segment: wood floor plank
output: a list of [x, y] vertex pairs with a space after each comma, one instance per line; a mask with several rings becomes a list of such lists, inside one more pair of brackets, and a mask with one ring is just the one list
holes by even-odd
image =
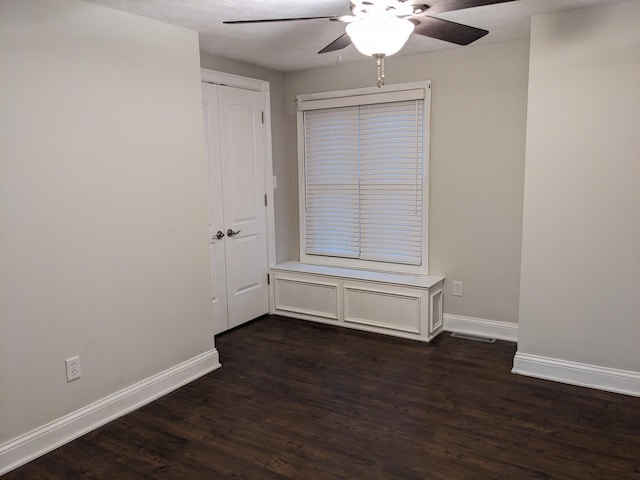
[[430, 344], [274, 316], [269, 316], [219, 336], [215, 341], [224, 367], [6, 475], [6, 479], [243, 479], [262, 480], [387, 479], [410, 480], [539, 479], [586, 480], [594, 479], [640, 480], [640, 399], [510, 374], [516, 345], [506, 342], [487, 344], [442, 335]]

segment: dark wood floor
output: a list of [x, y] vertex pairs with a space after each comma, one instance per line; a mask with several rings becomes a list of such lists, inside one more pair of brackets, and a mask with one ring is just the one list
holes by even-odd
[[452, 338], [445, 334], [428, 344], [278, 317], [267, 317], [218, 337], [216, 342], [224, 367], [154, 402], [6, 475], [6, 480], [98, 478], [115, 479], [445, 479], [640, 479], [640, 399], [514, 375], [510, 373], [516, 345], [505, 342], [490, 344]]

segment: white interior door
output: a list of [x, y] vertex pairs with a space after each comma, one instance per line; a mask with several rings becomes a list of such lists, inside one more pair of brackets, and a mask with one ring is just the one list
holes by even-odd
[[216, 334], [255, 318], [268, 312], [268, 288], [266, 280], [268, 267], [265, 193], [265, 132], [261, 117], [264, 110], [264, 97], [260, 92], [203, 83], [203, 104], [208, 170], [209, 218], [214, 326]]
[[213, 308], [214, 335], [228, 329], [227, 297], [225, 234], [223, 211], [222, 169], [220, 149], [218, 102], [218, 86], [202, 82], [203, 104], [203, 120], [205, 131], [205, 151], [207, 158], [207, 176], [209, 211], [209, 236], [212, 288], [211, 293]]
[[265, 131], [263, 122], [264, 100], [262, 93], [224, 86], [220, 86], [218, 92], [219, 122], [224, 200], [223, 205], [226, 236], [227, 304], [229, 329], [268, 312], [266, 209], [265, 164]]

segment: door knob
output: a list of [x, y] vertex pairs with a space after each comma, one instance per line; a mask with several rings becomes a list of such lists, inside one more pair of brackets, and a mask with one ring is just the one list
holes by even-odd
[[219, 240], [220, 240], [226, 235], [220, 230], [215, 234], [215, 238]]
[[232, 237], [240, 233], [241, 231], [242, 230], [234, 231], [232, 229], [228, 229], [227, 232], [227, 236]]

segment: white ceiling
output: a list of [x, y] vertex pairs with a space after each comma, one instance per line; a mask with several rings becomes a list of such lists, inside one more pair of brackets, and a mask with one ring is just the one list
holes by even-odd
[[[346, 24], [322, 19], [306, 21], [232, 25], [223, 25], [222, 20], [231, 20], [342, 15], [349, 14], [350, 0], [95, 0], [84, 0], [92, 3], [128, 12], [194, 30], [199, 32], [201, 51], [228, 58], [281, 71], [292, 71], [340, 63], [358, 62], [366, 59], [352, 45], [342, 50], [323, 54], [316, 53], [343, 33]], [[530, 16], [556, 11], [607, 3], [615, 3], [621, 0], [516, 0], [516, 1], [441, 14], [441, 18], [489, 30], [489, 34], [474, 44], [499, 42], [529, 35]], [[397, 55], [408, 55], [446, 48], [466, 48], [414, 34]]]

